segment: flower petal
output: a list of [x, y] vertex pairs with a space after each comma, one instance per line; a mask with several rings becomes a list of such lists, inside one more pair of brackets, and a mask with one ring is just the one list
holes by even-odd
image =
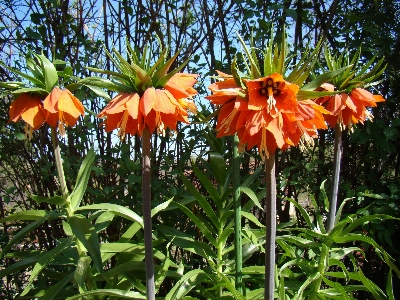
[[150, 87], [146, 89], [143, 95], [140, 100], [140, 109], [144, 115], [145, 116], [147, 116], [154, 107], [156, 100], [156, 93], [154, 87]]

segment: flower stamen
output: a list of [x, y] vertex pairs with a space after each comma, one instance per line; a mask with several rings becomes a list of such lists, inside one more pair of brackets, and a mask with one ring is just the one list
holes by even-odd
[[162, 134], [160, 135], [165, 136], [165, 125], [162, 120], [161, 117], [161, 116], [160, 112], [156, 111], [156, 122], [157, 134]]
[[123, 114], [123, 116], [117, 126], [120, 128], [118, 132], [118, 137], [121, 139], [119, 140], [124, 140], [125, 136], [127, 121], [128, 123], [128, 118], [129, 114], [127, 110], [125, 110]]

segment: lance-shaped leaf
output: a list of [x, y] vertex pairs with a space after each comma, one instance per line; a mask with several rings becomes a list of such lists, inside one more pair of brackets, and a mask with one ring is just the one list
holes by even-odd
[[56, 246], [56, 247], [47, 252], [44, 255], [43, 254], [35, 265], [32, 271], [27, 285], [21, 294], [21, 296], [23, 296], [27, 294], [31, 288], [34, 280], [39, 276], [41, 271], [57, 256], [65, 249], [71, 246], [72, 240], [71, 238], [67, 238]]
[[199, 269], [195, 269], [190, 271], [183, 276], [175, 285], [170, 291], [165, 298], [165, 300], [174, 300], [181, 299], [185, 296], [194, 288], [199, 284], [202, 282], [206, 281], [210, 277], [204, 271]]
[[58, 77], [57, 71], [54, 65], [43, 55], [35, 55], [36, 58], [40, 61], [44, 76], [45, 80], [45, 87], [46, 91], [50, 93], [52, 90], [58, 83], [59, 78]]
[[56, 298], [63, 290], [63, 289], [74, 277], [74, 272], [71, 272], [70, 274], [65, 277], [60, 281], [51, 286], [40, 299], [43, 300], [52, 300]]
[[57, 216], [57, 212], [53, 211], [49, 212], [45, 215], [39, 219], [29, 224], [16, 233], [7, 245], [3, 248], [1, 254], [0, 252], [0, 257], [4, 256], [5, 254], [9, 252], [12, 246], [13, 246], [26, 236], [27, 234], [35, 229], [47, 220], [48, 220]]
[[93, 149], [90, 149], [87, 155], [82, 163], [78, 173], [77, 178], [74, 189], [70, 195], [71, 205], [72, 210], [75, 211], [78, 207], [79, 206], [87, 187], [87, 185], [89, 178], [92, 165], [93, 162], [95, 158], [95, 154]]
[[[213, 209], [206, 199], [199, 192], [193, 185], [186, 177], [181, 171], [181, 179], [183, 182], [185, 186], [191, 194], [193, 196], [194, 196], [204, 211], [215, 227], [215, 228], [219, 228], [220, 225], [219, 220]], [[197, 168], [199, 174], [201, 173]]]
[[73, 215], [68, 218], [68, 222], [70, 225], [73, 233], [88, 251], [92, 259], [93, 259], [94, 265], [99, 273], [103, 273], [103, 269], [101, 256], [99, 240], [95, 229], [92, 225], [88, 219], [81, 215]]

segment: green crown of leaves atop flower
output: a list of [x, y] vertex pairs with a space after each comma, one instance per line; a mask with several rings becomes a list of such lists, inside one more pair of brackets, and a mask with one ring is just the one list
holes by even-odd
[[329, 71], [333, 71], [341, 69], [345, 66], [351, 66], [334, 78], [331, 79], [331, 83], [335, 86], [336, 89], [348, 92], [359, 86], [372, 85], [383, 73], [386, 68], [386, 65], [383, 66], [384, 58], [382, 58], [372, 67], [373, 64], [377, 57], [377, 53], [366, 63], [362, 63], [362, 67], [360, 67], [361, 49], [359, 49], [351, 58], [348, 52], [345, 52], [337, 56], [332, 54], [328, 48], [325, 48], [325, 58]]
[[313, 51], [306, 50], [302, 55], [296, 65], [291, 66], [291, 61], [293, 56], [288, 57], [288, 46], [285, 29], [283, 29], [282, 39], [280, 47], [274, 45], [273, 31], [271, 29], [271, 37], [264, 51], [261, 53], [263, 65], [260, 66], [257, 54], [257, 49], [254, 45], [253, 40], [250, 41], [250, 50], [246, 45], [242, 38], [238, 35], [239, 39], [244, 51], [242, 54], [248, 74], [242, 74], [238, 69], [236, 56], [234, 59], [231, 68], [232, 75], [237, 85], [246, 88], [243, 79], [255, 79], [269, 76], [273, 73], [277, 73], [282, 74], [285, 80], [293, 84], [298, 85], [300, 89], [297, 95], [297, 100], [302, 100], [314, 98], [332, 94], [332, 92], [326, 92], [314, 91], [320, 86], [349, 68], [349, 66], [345, 66], [338, 69], [332, 70], [314, 78], [311, 82], [304, 84], [310, 76], [317, 61], [318, 55], [322, 45], [322, 41], [319, 41]]
[[130, 63], [114, 48], [111, 53], [105, 48], [106, 53], [120, 73], [91, 67], [86, 67], [91, 71], [111, 76], [111, 80], [95, 77], [89, 77], [81, 80], [79, 83], [87, 86], [100, 95], [109, 100], [109, 96], [102, 93], [96, 88], [105, 88], [109, 90], [117, 92], [137, 93], [141, 96], [148, 87], [160, 88], [164, 87], [170, 78], [184, 68], [189, 61], [190, 57], [186, 60], [177, 68], [170, 72], [168, 71], [178, 56], [182, 48], [178, 50], [176, 54], [166, 61], [166, 56], [168, 52], [168, 48], [162, 49], [161, 42], [157, 36], [158, 45], [160, 50], [160, 55], [153, 65], [152, 62], [154, 57], [153, 54], [151, 41], [144, 46], [142, 58], [137, 50], [135, 51], [127, 41], [127, 51]]
[[[41, 95], [42, 97], [46, 97], [51, 92], [55, 86], [63, 85], [71, 79], [78, 79], [72, 75], [72, 68], [65, 62], [61, 60], [55, 60], [52, 62], [42, 54], [28, 53], [25, 58], [26, 60], [26, 66], [32, 75], [30, 75], [8, 66], [0, 61], [0, 65], [7, 69], [16, 75], [21, 77], [28, 82], [20, 82], [16, 81], [8, 82], [0, 82], [0, 88], [4, 90], [6, 93], [10, 93], [16, 96], [25, 93], [33, 93]], [[75, 83], [64, 86], [72, 91], [79, 86]], [[68, 65], [61, 71], [57, 71], [55, 65]]]

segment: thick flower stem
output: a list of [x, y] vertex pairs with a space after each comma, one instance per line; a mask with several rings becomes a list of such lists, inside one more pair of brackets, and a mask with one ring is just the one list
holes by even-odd
[[339, 185], [340, 172], [340, 168], [342, 153], [342, 130], [340, 125], [338, 124], [335, 129], [335, 137], [334, 152], [333, 167], [332, 182], [329, 203], [329, 212], [327, 220], [327, 231], [330, 232], [334, 228], [335, 222], [336, 213], [337, 205], [337, 201]]
[[142, 188], [143, 210], [144, 232], [145, 257], [146, 275], [146, 280], [147, 300], [155, 300], [154, 266], [153, 257], [152, 228], [151, 209], [151, 177], [150, 154], [151, 134], [148, 128], [146, 126], [143, 131], [142, 138]]
[[237, 135], [234, 135], [233, 140], [233, 183], [234, 193], [233, 197], [234, 201], [234, 211], [235, 225], [234, 229], [235, 235], [234, 245], [235, 253], [235, 263], [236, 261], [235, 270], [235, 285], [237, 290], [241, 293], [243, 293], [242, 282], [242, 255], [241, 220], [241, 212], [240, 189], [240, 157], [238, 152], [238, 148], [239, 140]]
[[275, 166], [275, 153], [269, 153], [269, 157], [265, 157], [266, 185], [266, 205], [265, 209], [266, 215], [266, 231], [265, 254], [265, 287], [264, 300], [274, 300], [275, 260], [275, 250], [276, 228], [276, 189]]

